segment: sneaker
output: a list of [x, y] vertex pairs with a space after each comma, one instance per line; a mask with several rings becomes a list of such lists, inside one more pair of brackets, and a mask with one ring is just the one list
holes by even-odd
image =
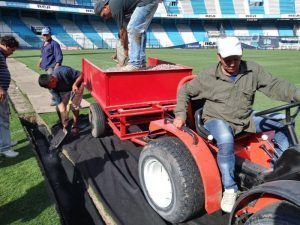
[[11, 141], [11, 147], [16, 146], [18, 143], [18, 141]]
[[237, 196], [237, 192], [234, 191], [234, 189], [225, 189], [225, 191], [223, 193], [223, 197], [221, 203], [221, 209], [225, 212], [230, 213], [232, 210], [236, 200]]
[[10, 149], [10, 150], [2, 152], [0, 153], [6, 157], [11, 158], [13, 158], [19, 155], [19, 153], [14, 151], [15, 150]]
[[120, 71], [135, 71], [139, 70], [139, 68], [134, 66], [130, 64], [128, 64], [120, 69], [122, 70]]
[[57, 105], [56, 101], [51, 100], [53, 101], [50, 102], [50, 106], [56, 106]]

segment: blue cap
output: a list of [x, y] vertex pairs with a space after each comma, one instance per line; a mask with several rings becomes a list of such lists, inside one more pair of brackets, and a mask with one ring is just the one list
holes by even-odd
[[44, 27], [42, 30], [42, 35], [47, 35], [51, 33], [49, 27]]
[[96, 2], [94, 6], [94, 13], [97, 15], [99, 15], [101, 12], [103, 8], [109, 1], [110, 0], [100, 0]]

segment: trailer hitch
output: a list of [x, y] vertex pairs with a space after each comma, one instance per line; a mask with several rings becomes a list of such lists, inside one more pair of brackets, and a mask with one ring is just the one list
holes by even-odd
[[[185, 125], [184, 125], [179, 129], [185, 132], [191, 136], [193, 140], [193, 144], [196, 145], [197, 145], [199, 141], [197, 137], [192, 130]], [[174, 119], [170, 118], [165, 118], [164, 121], [165, 124], [169, 123], [173, 123]]]

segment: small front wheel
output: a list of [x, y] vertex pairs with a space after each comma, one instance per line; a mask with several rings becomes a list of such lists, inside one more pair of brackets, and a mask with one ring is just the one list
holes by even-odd
[[93, 137], [100, 137], [105, 136], [107, 128], [106, 121], [106, 117], [104, 112], [100, 106], [96, 103], [94, 103], [90, 105], [89, 117], [89, 121], [91, 125], [91, 132]]
[[166, 220], [173, 223], [178, 223], [184, 221], [200, 212], [204, 205], [204, 191], [202, 182], [198, 168], [192, 156], [186, 147], [178, 138], [170, 137], [164, 137], [151, 142], [147, 145], [145, 147], [141, 153], [139, 160], [139, 177], [144, 194], [151, 207], [161, 216]]

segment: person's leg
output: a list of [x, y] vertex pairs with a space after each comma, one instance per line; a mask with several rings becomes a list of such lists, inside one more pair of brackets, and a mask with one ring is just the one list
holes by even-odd
[[218, 166], [220, 170], [223, 184], [224, 188], [223, 196], [221, 202], [221, 209], [225, 212], [231, 212], [236, 200], [238, 188], [234, 179], [235, 162], [234, 149], [234, 134], [232, 129], [229, 124], [221, 120], [215, 119], [208, 121], [205, 125], [206, 129], [208, 129], [213, 136], [217, 143], [218, 149], [217, 160]]
[[146, 48], [145, 41], [146, 43], [145, 34], [158, 6], [158, 0], [154, 0], [153, 2], [144, 6], [138, 7], [135, 9], [131, 17], [127, 27], [129, 44], [129, 64], [134, 67], [138, 68], [142, 67], [142, 62], [145, 57], [145, 46]]
[[[262, 118], [264, 117], [258, 117], [253, 115], [253, 120], [255, 124], [256, 128], [256, 132], [263, 132], [273, 130], [275, 131], [275, 134], [274, 139], [277, 144], [278, 142], [278, 146], [275, 146], [275, 153], [279, 158], [283, 152], [284, 151], [290, 146], [289, 139], [282, 123], [273, 120]], [[280, 119], [281, 120], [285, 118], [285, 115], [277, 113], [276, 113], [268, 115], [276, 119]]]
[[141, 52], [140, 57], [140, 61], [142, 62], [141, 66], [142, 68], [146, 67], [147, 64], [146, 59], [146, 52], [145, 54], [146, 48], [147, 36], [147, 32], [144, 32], [141, 39], [141, 45], [143, 50]]
[[12, 150], [11, 145], [10, 123], [9, 118], [9, 112], [8, 97], [7, 97], [2, 101], [0, 101], [0, 153], [6, 156], [7, 157], [16, 157], [19, 153]]
[[[55, 106], [59, 103], [57, 103], [54, 96], [53, 95], [53, 90], [49, 89], [49, 91], [51, 95], [52, 99], [51, 97], [51, 101], [50, 106]], [[52, 75], [54, 69], [55, 68], [51, 67], [46, 70], [46, 71], [48, 75]]]
[[234, 180], [235, 159], [234, 152], [234, 136], [233, 131], [229, 124], [221, 120], [214, 119], [205, 123], [205, 127], [213, 136], [216, 141], [219, 150], [217, 156], [217, 160], [220, 171], [222, 175], [222, 182], [225, 189], [233, 189], [237, 192], [237, 186]]
[[72, 109], [71, 107], [73, 114], [73, 122], [72, 131], [73, 135], [77, 135], [79, 134], [78, 123], [79, 114], [80, 106], [83, 96], [84, 86], [84, 84], [82, 83], [79, 88], [77, 92], [75, 94], [72, 101]]
[[9, 118], [8, 99], [7, 97], [2, 101], [0, 101], [0, 152], [3, 152], [11, 149], [11, 139], [9, 127]]

